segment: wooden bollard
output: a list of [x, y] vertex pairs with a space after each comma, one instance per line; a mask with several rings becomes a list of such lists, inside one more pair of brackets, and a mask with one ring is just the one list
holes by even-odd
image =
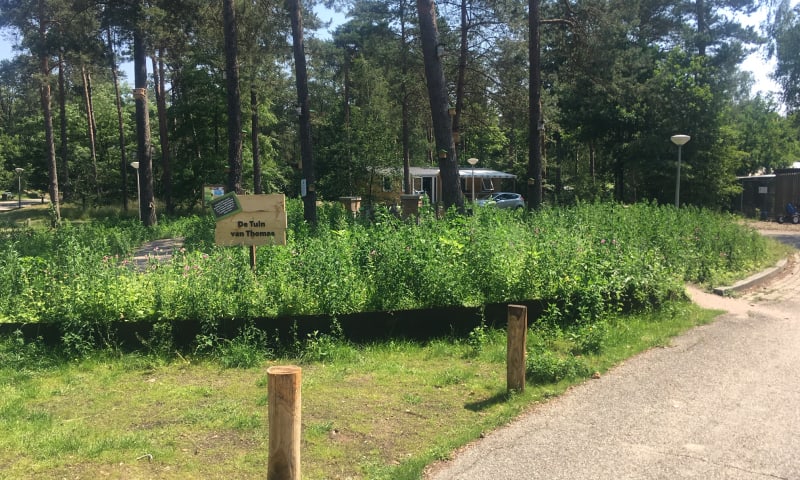
[[301, 476], [300, 449], [301, 443], [301, 393], [302, 369], [297, 366], [273, 366], [268, 369], [268, 411], [269, 433], [268, 480], [300, 480]]
[[507, 390], [520, 392], [524, 391], [526, 374], [526, 347], [527, 325], [527, 307], [522, 305], [508, 305], [507, 348]]

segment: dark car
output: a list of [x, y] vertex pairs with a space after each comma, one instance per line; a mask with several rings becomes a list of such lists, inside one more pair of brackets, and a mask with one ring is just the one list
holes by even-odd
[[525, 204], [525, 201], [522, 195], [516, 193], [506, 192], [496, 192], [487, 197], [477, 201], [478, 205], [483, 206], [493, 206], [497, 208], [508, 208], [513, 209], [524, 208]]

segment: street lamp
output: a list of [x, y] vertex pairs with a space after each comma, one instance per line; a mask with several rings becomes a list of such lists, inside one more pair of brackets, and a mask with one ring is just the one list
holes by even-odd
[[676, 178], [675, 201], [675, 207], [678, 208], [679, 206], [680, 192], [680, 181], [681, 159], [681, 152], [682, 146], [688, 142], [691, 137], [687, 135], [680, 134], [669, 137], [673, 143], [678, 146], [678, 151], [677, 174]]
[[14, 169], [18, 176], [18, 208], [22, 209], [21, 196], [21, 176], [25, 169], [18, 167]]
[[137, 188], [137, 208], [139, 212], [139, 220], [142, 221], [141, 212], [141, 202], [140, 197], [141, 193], [140, 188], [140, 182], [138, 170], [139, 168], [139, 161], [130, 162], [130, 166], [136, 170]]
[[472, 197], [472, 201], [474, 204], [475, 200], [475, 179], [474, 175], [475, 165], [480, 161], [476, 158], [470, 158], [466, 160], [472, 167], [472, 183], [471, 187]]

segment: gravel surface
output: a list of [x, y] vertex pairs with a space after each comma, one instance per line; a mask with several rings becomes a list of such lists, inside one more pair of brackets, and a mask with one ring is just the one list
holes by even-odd
[[[595, 479], [800, 479], [800, 314], [800, 263], [791, 258], [782, 273], [734, 298], [722, 297], [687, 286], [687, 293], [700, 306], [727, 311], [713, 323], [692, 330], [674, 339], [668, 347], [653, 349], [631, 359], [595, 380], [590, 380], [546, 404], [539, 405], [513, 422], [456, 453], [451, 461], [432, 466], [426, 477], [430, 480]], [[800, 226], [760, 223], [755, 226], [764, 233], [796, 246], [800, 245]]]

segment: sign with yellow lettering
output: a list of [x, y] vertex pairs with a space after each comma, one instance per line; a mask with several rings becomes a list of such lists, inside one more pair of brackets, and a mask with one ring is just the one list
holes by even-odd
[[254, 195], [236, 196], [236, 200], [242, 210], [218, 219], [216, 223], [215, 236], [215, 243], [222, 246], [239, 245], [286, 245], [287, 218], [284, 194], [269, 194], [267, 195]]

